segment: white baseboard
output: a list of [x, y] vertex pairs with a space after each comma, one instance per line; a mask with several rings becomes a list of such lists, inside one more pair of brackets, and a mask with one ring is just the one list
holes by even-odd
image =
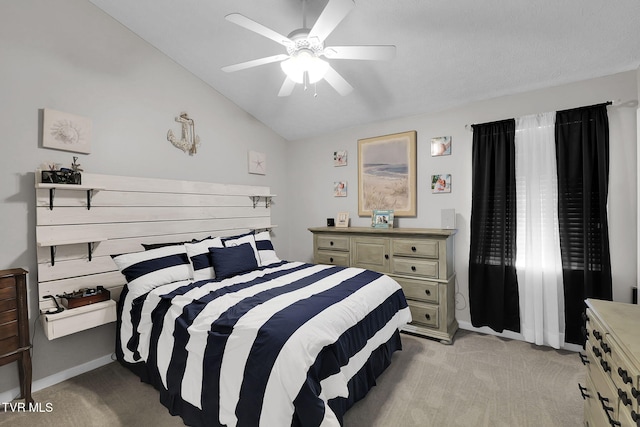
[[[510, 339], [525, 341], [523, 334], [505, 330], [502, 334], [497, 332], [488, 327], [483, 327], [479, 328], [475, 327], [469, 322], [459, 320], [458, 323], [460, 329], [462, 329], [476, 332], [500, 337]], [[583, 350], [582, 346], [575, 344], [565, 343], [562, 349], [568, 351], [579, 352]]]
[[[56, 384], [79, 375], [108, 364], [114, 361], [112, 354], [109, 354], [97, 359], [85, 363], [68, 369], [54, 374], [36, 381], [32, 382], [32, 393], [38, 391]], [[20, 388], [18, 387], [0, 394], [0, 402], [10, 402], [20, 396]]]

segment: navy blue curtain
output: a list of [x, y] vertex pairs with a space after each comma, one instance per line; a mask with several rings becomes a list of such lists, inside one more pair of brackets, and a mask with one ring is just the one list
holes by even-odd
[[584, 299], [589, 298], [612, 300], [612, 284], [609, 245], [607, 210], [609, 167], [609, 130], [606, 104], [556, 112], [556, 148], [558, 179], [558, 205], [561, 253], [562, 257], [565, 306], [565, 342], [584, 344], [584, 337], [581, 331], [584, 321], [581, 316], [585, 309]]
[[516, 253], [516, 196], [515, 173], [515, 119], [501, 121], [473, 126], [471, 240], [469, 262], [469, 299], [471, 320], [474, 327], [488, 326], [499, 333], [505, 329], [520, 332], [519, 302], [518, 287], [515, 267]]

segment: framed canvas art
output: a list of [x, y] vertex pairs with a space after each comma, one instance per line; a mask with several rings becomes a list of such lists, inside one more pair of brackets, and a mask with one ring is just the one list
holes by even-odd
[[92, 124], [92, 120], [88, 118], [72, 114], [45, 108], [43, 112], [42, 143], [43, 148], [49, 148], [87, 154], [91, 153]]
[[416, 144], [417, 134], [415, 130], [406, 132], [358, 140], [358, 215], [363, 216], [371, 216], [373, 210], [393, 210], [396, 217], [416, 216]]

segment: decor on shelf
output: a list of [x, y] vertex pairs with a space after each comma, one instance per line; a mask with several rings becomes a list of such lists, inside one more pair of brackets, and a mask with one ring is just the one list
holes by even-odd
[[253, 174], [266, 175], [266, 154], [254, 151], [248, 151], [248, 173]]
[[200, 144], [200, 140], [199, 136], [195, 134], [195, 127], [194, 120], [188, 117], [187, 112], [182, 112], [179, 116], [175, 118], [175, 121], [181, 124], [181, 139], [176, 138], [172, 130], [170, 129], [167, 134], [167, 140], [173, 144], [174, 146], [191, 155], [196, 154], [197, 148]]
[[41, 170], [41, 183], [70, 184], [81, 185], [81, 172], [84, 171], [80, 168], [80, 164], [77, 163], [78, 157], [74, 156], [71, 168], [63, 168], [57, 169], [59, 164], [51, 163], [44, 164], [50, 170]]
[[451, 174], [439, 174], [437, 175], [432, 175], [431, 180], [431, 185], [432, 193], [451, 193]]
[[431, 157], [440, 156], [444, 156], [451, 155], [451, 136], [445, 136], [441, 137], [431, 138]]
[[89, 154], [92, 134], [92, 123], [91, 119], [63, 112], [45, 108], [43, 110], [42, 147], [68, 151]]
[[394, 210], [374, 210], [372, 213], [372, 227], [377, 228], [393, 228], [394, 216]]
[[396, 216], [416, 216], [416, 146], [417, 134], [415, 130], [406, 132], [358, 140], [358, 215], [363, 216], [370, 216], [373, 210], [388, 209], [393, 209]]
[[336, 220], [335, 227], [343, 228], [347, 228], [349, 224], [349, 213], [347, 212], [338, 212]]
[[336, 181], [338, 182], [334, 182], [334, 197], [346, 197], [347, 195], [347, 182], [345, 181]]
[[347, 151], [345, 150], [337, 150], [339, 151], [334, 151], [333, 155], [334, 163], [334, 167], [342, 166], [346, 166], [347, 164]]

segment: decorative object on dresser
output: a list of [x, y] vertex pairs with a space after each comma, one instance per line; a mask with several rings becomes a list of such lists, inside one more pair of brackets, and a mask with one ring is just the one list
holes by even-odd
[[444, 344], [451, 344], [458, 325], [455, 315], [455, 276], [453, 250], [453, 240], [456, 230], [414, 228], [377, 229], [364, 227], [336, 228], [318, 227], [309, 229], [313, 234], [315, 263], [366, 268], [388, 274], [402, 286], [413, 317], [413, 322], [403, 327], [404, 331], [438, 339]]
[[416, 148], [417, 134], [415, 130], [401, 133], [358, 140], [358, 216], [370, 216], [373, 209], [394, 209], [396, 216], [416, 216]]
[[393, 228], [394, 216], [394, 210], [372, 210], [372, 221], [371, 226], [375, 228]]
[[31, 391], [32, 371], [29, 335], [26, 277], [27, 271], [20, 268], [0, 271], [0, 366], [16, 361], [18, 366], [21, 394], [26, 404], [32, 403]]
[[349, 225], [349, 212], [339, 212], [337, 215], [337, 220], [335, 224], [335, 227], [343, 228], [347, 228]]
[[584, 401], [584, 424], [589, 427], [612, 426], [640, 426], [640, 336], [637, 329], [640, 324], [640, 308], [636, 305], [602, 300], [588, 299], [586, 314], [586, 335], [585, 354], [580, 354], [580, 358], [587, 368], [586, 385], [578, 384]]
[[200, 138], [195, 132], [195, 127], [194, 120], [188, 117], [187, 112], [182, 112], [179, 116], [175, 118], [175, 121], [181, 124], [181, 139], [176, 138], [172, 130], [168, 130], [167, 135], [167, 140], [172, 143], [172, 145], [191, 155], [196, 154], [197, 148], [200, 144]]

